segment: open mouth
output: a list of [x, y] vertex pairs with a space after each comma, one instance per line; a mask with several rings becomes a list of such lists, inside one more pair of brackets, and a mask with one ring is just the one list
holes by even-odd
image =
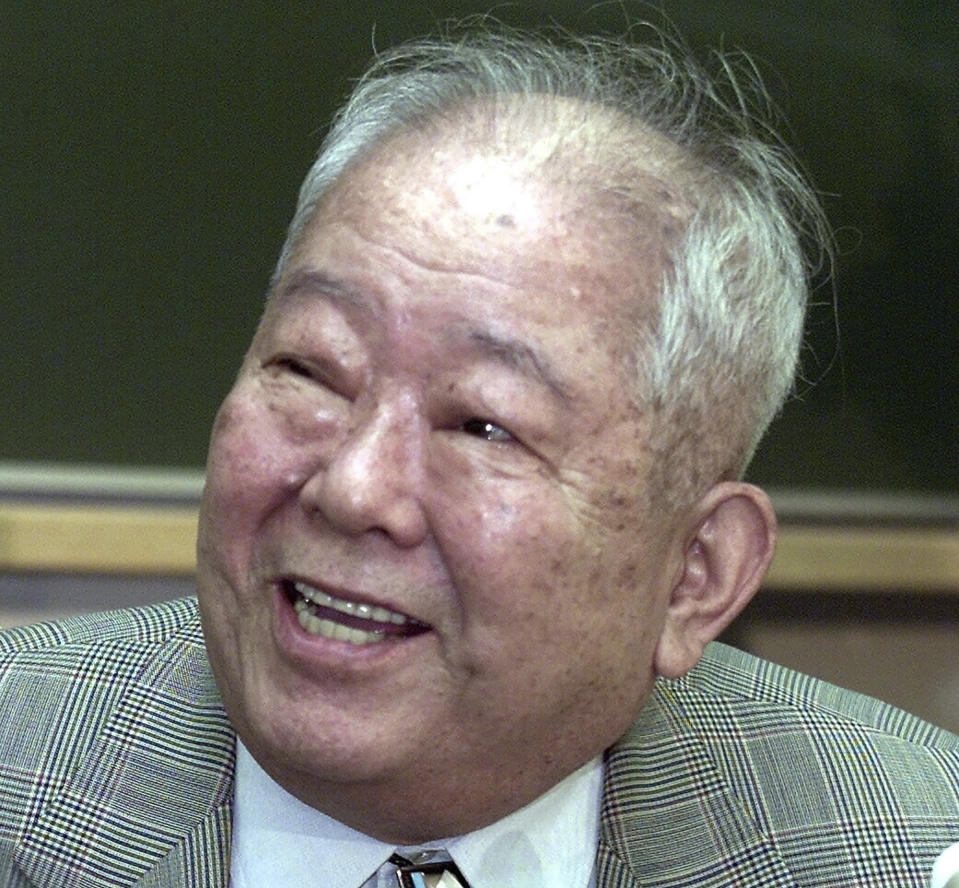
[[337, 597], [301, 581], [288, 580], [283, 583], [286, 594], [296, 612], [299, 624], [307, 633], [360, 646], [400, 640], [429, 631], [429, 626], [403, 614], [381, 607]]

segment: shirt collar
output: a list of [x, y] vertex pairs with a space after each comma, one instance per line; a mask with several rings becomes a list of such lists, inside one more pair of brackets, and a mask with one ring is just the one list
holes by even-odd
[[[287, 888], [312, 888], [320, 872], [326, 888], [358, 888], [396, 848], [347, 827], [299, 801], [272, 780], [238, 740], [231, 876], [231, 884], [238, 888], [264, 888], [282, 883]], [[446, 847], [473, 888], [498, 888], [507, 883], [513, 888], [587, 888], [591, 882], [598, 837], [603, 775], [602, 759], [598, 756], [533, 802], [496, 823], [466, 835], [432, 843], [428, 847]]]

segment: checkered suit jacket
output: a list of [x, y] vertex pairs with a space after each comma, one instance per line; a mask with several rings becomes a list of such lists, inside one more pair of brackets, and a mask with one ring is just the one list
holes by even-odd
[[[900, 888], [925, 886], [935, 854], [959, 838], [959, 739], [882, 704], [714, 644], [701, 665], [681, 681], [661, 683], [631, 731], [609, 753], [597, 863], [599, 888], [741, 886], [745, 888]], [[80, 888], [85, 885], [166, 888], [225, 886], [228, 878], [235, 740], [209, 670], [193, 599], [0, 633], [0, 888]]]

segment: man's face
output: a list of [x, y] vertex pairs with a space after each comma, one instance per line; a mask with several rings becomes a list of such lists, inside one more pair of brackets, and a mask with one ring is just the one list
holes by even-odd
[[627, 261], [622, 225], [603, 228], [581, 205], [517, 170], [512, 160], [461, 149], [448, 152], [397, 139], [354, 171], [325, 199], [281, 277], [236, 383], [219, 412], [212, 439], [199, 542], [199, 592], [210, 656], [229, 712], [243, 740], [274, 778], [307, 802], [364, 831], [399, 842], [461, 832], [488, 823], [531, 800], [613, 742], [628, 726], [652, 686], [654, 657], [683, 548], [675, 525], [647, 508], [647, 423], [632, 403], [631, 336], [658, 270]]

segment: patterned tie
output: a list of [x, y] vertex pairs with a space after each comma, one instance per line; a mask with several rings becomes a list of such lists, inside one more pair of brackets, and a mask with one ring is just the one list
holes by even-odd
[[469, 888], [468, 884], [446, 849], [429, 849], [421, 851], [405, 851], [403, 856], [395, 852], [367, 885], [379, 888]]

